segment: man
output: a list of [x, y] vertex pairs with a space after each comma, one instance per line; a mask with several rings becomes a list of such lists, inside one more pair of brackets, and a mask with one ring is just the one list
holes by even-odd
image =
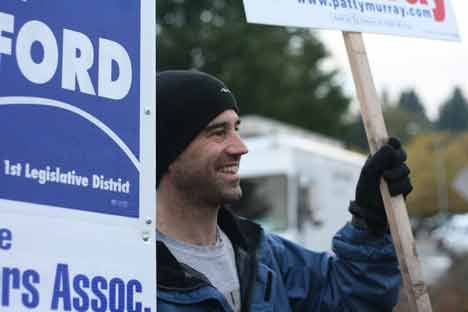
[[232, 93], [221, 81], [207, 74], [194, 71], [165, 71], [157, 75], [157, 267], [158, 292], [157, 312], [188, 311], [279, 311], [391, 311], [397, 300], [400, 283], [400, 272], [388, 229], [379, 187], [381, 175], [387, 180], [391, 194], [408, 194], [411, 190], [409, 171], [404, 163], [406, 156], [398, 141], [393, 138], [367, 161], [361, 173], [356, 192], [356, 197], [349, 209], [353, 216], [352, 221], [340, 229], [333, 240], [333, 254], [312, 252], [278, 236], [264, 232], [261, 227], [250, 221], [236, 217], [224, 205], [237, 200], [242, 196], [238, 171], [241, 156], [248, 152], [238, 133], [239, 109]]

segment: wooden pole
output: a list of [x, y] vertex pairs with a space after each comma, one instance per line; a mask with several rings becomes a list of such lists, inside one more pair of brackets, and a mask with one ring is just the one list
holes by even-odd
[[[382, 178], [380, 187], [389, 225], [399, 262], [404, 285], [411, 310], [415, 312], [428, 312], [432, 310], [428, 293], [422, 278], [419, 261], [417, 257], [414, 239], [412, 233], [405, 203], [402, 195], [395, 197], [390, 196], [387, 185]], [[364, 44], [361, 33], [349, 32], [344, 32], [343, 34], [357, 93], [361, 108], [361, 114], [365, 128], [371, 153], [374, 154], [382, 145], [386, 143], [388, 136], [381, 108], [372, 76]]]

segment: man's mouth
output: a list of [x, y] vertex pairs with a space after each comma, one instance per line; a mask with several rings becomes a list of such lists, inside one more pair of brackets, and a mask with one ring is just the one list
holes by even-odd
[[239, 170], [239, 165], [228, 165], [230, 166], [225, 166], [220, 169], [220, 172], [228, 174], [237, 174]]

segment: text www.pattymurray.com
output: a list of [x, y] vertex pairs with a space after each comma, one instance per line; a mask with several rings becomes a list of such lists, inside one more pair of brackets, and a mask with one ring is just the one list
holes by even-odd
[[388, 4], [369, 0], [292, 0], [307, 5], [312, 5], [324, 7], [328, 7], [334, 10], [342, 10], [340, 9], [355, 10], [364, 13], [375, 13], [377, 14], [397, 16], [404, 18], [409, 17], [429, 19], [433, 19], [438, 22], [445, 20], [445, 5], [443, 1], [435, 0], [435, 8], [422, 7], [429, 5], [427, 0], [418, 0], [421, 2], [417, 4], [417, 0], [407, 0], [409, 5], [399, 5], [390, 0]]

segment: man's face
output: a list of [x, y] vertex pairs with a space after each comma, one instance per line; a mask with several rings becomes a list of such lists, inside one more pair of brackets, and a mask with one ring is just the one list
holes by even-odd
[[208, 124], [206, 128], [200, 132], [183, 153], [170, 165], [169, 174], [175, 186], [193, 199], [204, 203], [217, 205], [228, 202], [239, 200], [242, 194], [240, 186], [240, 178], [238, 172], [240, 159], [242, 155], [247, 153], [247, 148], [239, 136], [238, 129], [240, 122], [238, 115], [234, 110], [227, 110], [220, 114]]

